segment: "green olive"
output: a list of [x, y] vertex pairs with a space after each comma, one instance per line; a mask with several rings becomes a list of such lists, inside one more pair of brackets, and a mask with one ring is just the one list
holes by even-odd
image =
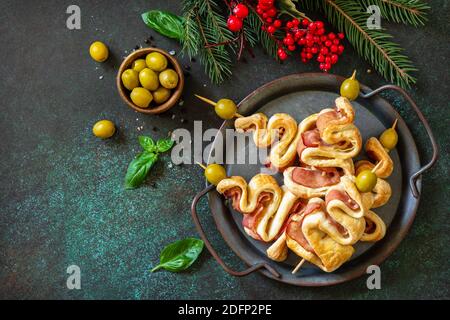
[[139, 73], [141, 71], [147, 67], [146, 62], [144, 59], [138, 59], [134, 61], [132, 65], [132, 69]]
[[174, 89], [178, 84], [179, 78], [177, 73], [172, 69], [166, 69], [159, 74], [159, 80], [162, 86], [168, 89]]
[[152, 52], [146, 56], [146, 61], [147, 67], [155, 71], [161, 72], [167, 68], [168, 62], [165, 56], [158, 52]]
[[218, 164], [209, 164], [205, 170], [204, 174], [207, 180], [212, 184], [217, 186], [219, 183], [221, 181], [227, 177], [224, 167]]
[[145, 68], [139, 72], [139, 80], [143, 88], [153, 91], [156, 90], [159, 86], [159, 84], [158, 77], [154, 71], [148, 68]]
[[130, 69], [128, 69], [123, 72], [121, 77], [123, 85], [130, 91], [139, 86], [139, 79], [138, 72], [135, 72], [137, 71]]
[[228, 99], [221, 99], [216, 103], [215, 107], [215, 111], [219, 117], [225, 120], [227, 120], [231, 119], [235, 117], [237, 111], [237, 107], [235, 103], [232, 100]]
[[116, 131], [114, 123], [108, 120], [101, 120], [96, 123], [93, 128], [93, 134], [97, 137], [104, 139], [106, 139], [112, 137]]
[[397, 144], [398, 140], [398, 135], [395, 129], [393, 128], [389, 128], [382, 133], [379, 139], [384, 148], [388, 150], [391, 150], [395, 148]]
[[109, 51], [107, 46], [103, 43], [99, 41], [95, 41], [97, 42], [92, 43], [90, 47], [90, 55], [92, 59], [98, 62], [103, 62], [107, 60], [109, 55]]
[[340, 89], [340, 93], [342, 97], [346, 97], [350, 100], [354, 100], [358, 97], [360, 90], [360, 85], [358, 81], [357, 79], [356, 81], [356, 70], [355, 70], [351, 78], [346, 79], [342, 84]]
[[365, 170], [361, 172], [360, 172], [356, 178], [356, 185], [359, 191], [364, 193], [369, 192], [371, 192], [375, 186], [377, 182], [377, 177], [375, 173], [374, 173], [370, 170]]
[[171, 90], [168, 89], [161, 86], [155, 91], [153, 92], [152, 93], [154, 100], [154, 102], [159, 105], [165, 102], [170, 98], [171, 94]]
[[148, 108], [149, 104], [152, 102], [153, 98], [152, 94], [147, 89], [140, 87], [138, 87], [133, 89], [130, 96], [133, 103], [140, 107], [141, 108]]

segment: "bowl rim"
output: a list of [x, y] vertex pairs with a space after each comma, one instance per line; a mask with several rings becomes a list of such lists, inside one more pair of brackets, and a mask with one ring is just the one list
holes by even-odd
[[[116, 78], [116, 84], [119, 94], [124, 102], [130, 107], [136, 111], [146, 114], [159, 114], [168, 110], [174, 106], [181, 97], [184, 86], [184, 74], [181, 66], [177, 60], [167, 52], [165, 50], [157, 48], [143, 48], [135, 51], [130, 54], [124, 59], [119, 68]], [[121, 78], [122, 73], [127, 69], [129, 69], [134, 61], [152, 52], [158, 52], [164, 55], [172, 65], [173, 68], [177, 73], [179, 77], [179, 81], [177, 87], [173, 89], [171, 97], [165, 103], [153, 108], [150, 107], [146, 109], [136, 106], [131, 100], [129, 90], [126, 89], [123, 84]]]

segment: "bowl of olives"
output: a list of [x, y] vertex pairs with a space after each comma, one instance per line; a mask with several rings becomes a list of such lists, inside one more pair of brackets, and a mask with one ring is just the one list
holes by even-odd
[[177, 60], [164, 50], [153, 48], [144, 48], [133, 52], [123, 61], [119, 69], [116, 81], [118, 90], [120, 95], [127, 105], [139, 112], [147, 114], [158, 114], [166, 111], [175, 105], [180, 98], [184, 87], [184, 78], [183, 71]]

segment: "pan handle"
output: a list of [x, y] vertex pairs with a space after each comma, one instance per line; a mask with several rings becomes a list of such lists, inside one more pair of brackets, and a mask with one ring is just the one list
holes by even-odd
[[207, 238], [205, 233], [201, 225], [197, 212], [197, 204], [200, 199], [205, 195], [216, 188], [212, 185], [210, 185], [200, 192], [194, 197], [191, 207], [191, 214], [198, 232], [208, 250], [215, 259], [222, 267], [226, 272], [234, 276], [245, 276], [257, 270], [264, 268], [268, 270], [273, 276], [279, 278], [281, 275], [273, 268], [265, 262], [261, 262], [253, 265], [247, 269], [242, 271], [236, 271], [228, 267], [219, 256], [212, 246]]
[[438, 147], [435, 139], [431, 129], [427, 120], [411, 97], [406, 93], [406, 91], [399, 87], [394, 85], [385, 85], [381, 87], [370, 92], [365, 94], [362, 93], [359, 95], [363, 98], [369, 98], [382, 92], [386, 90], [393, 90], [399, 93], [407, 100], [414, 110], [425, 128], [432, 145], [433, 152], [431, 160], [425, 165], [420, 168], [416, 173], [412, 174], [409, 180], [411, 190], [414, 197], [417, 198], [420, 196], [420, 193], [417, 186], [417, 179], [426, 171], [432, 167], [435, 163], [438, 157]]

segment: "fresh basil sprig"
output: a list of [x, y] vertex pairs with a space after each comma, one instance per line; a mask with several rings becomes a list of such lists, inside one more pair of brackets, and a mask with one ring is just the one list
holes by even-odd
[[183, 37], [183, 18], [181, 17], [166, 11], [155, 10], [151, 10], [142, 14], [142, 18], [145, 24], [149, 27], [161, 34], [167, 37], [179, 40], [181, 41]]
[[193, 238], [188, 238], [186, 239], [177, 241], [169, 245], [164, 248], [160, 255], [160, 264], [152, 269], [151, 272], [154, 272], [162, 268], [169, 271], [174, 272], [179, 272], [185, 270], [191, 266], [195, 262], [202, 251], [205, 243], [201, 240]]
[[134, 189], [141, 185], [147, 176], [150, 170], [157, 161], [159, 157], [159, 154], [169, 151], [174, 145], [174, 141], [170, 139], [159, 139], [156, 144], [153, 139], [147, 136], [139, 136], [139, 142], [144, 151], [138, 154], [132, 161], [129, 165], [127, 171], [125, 178], [125, 189]]

